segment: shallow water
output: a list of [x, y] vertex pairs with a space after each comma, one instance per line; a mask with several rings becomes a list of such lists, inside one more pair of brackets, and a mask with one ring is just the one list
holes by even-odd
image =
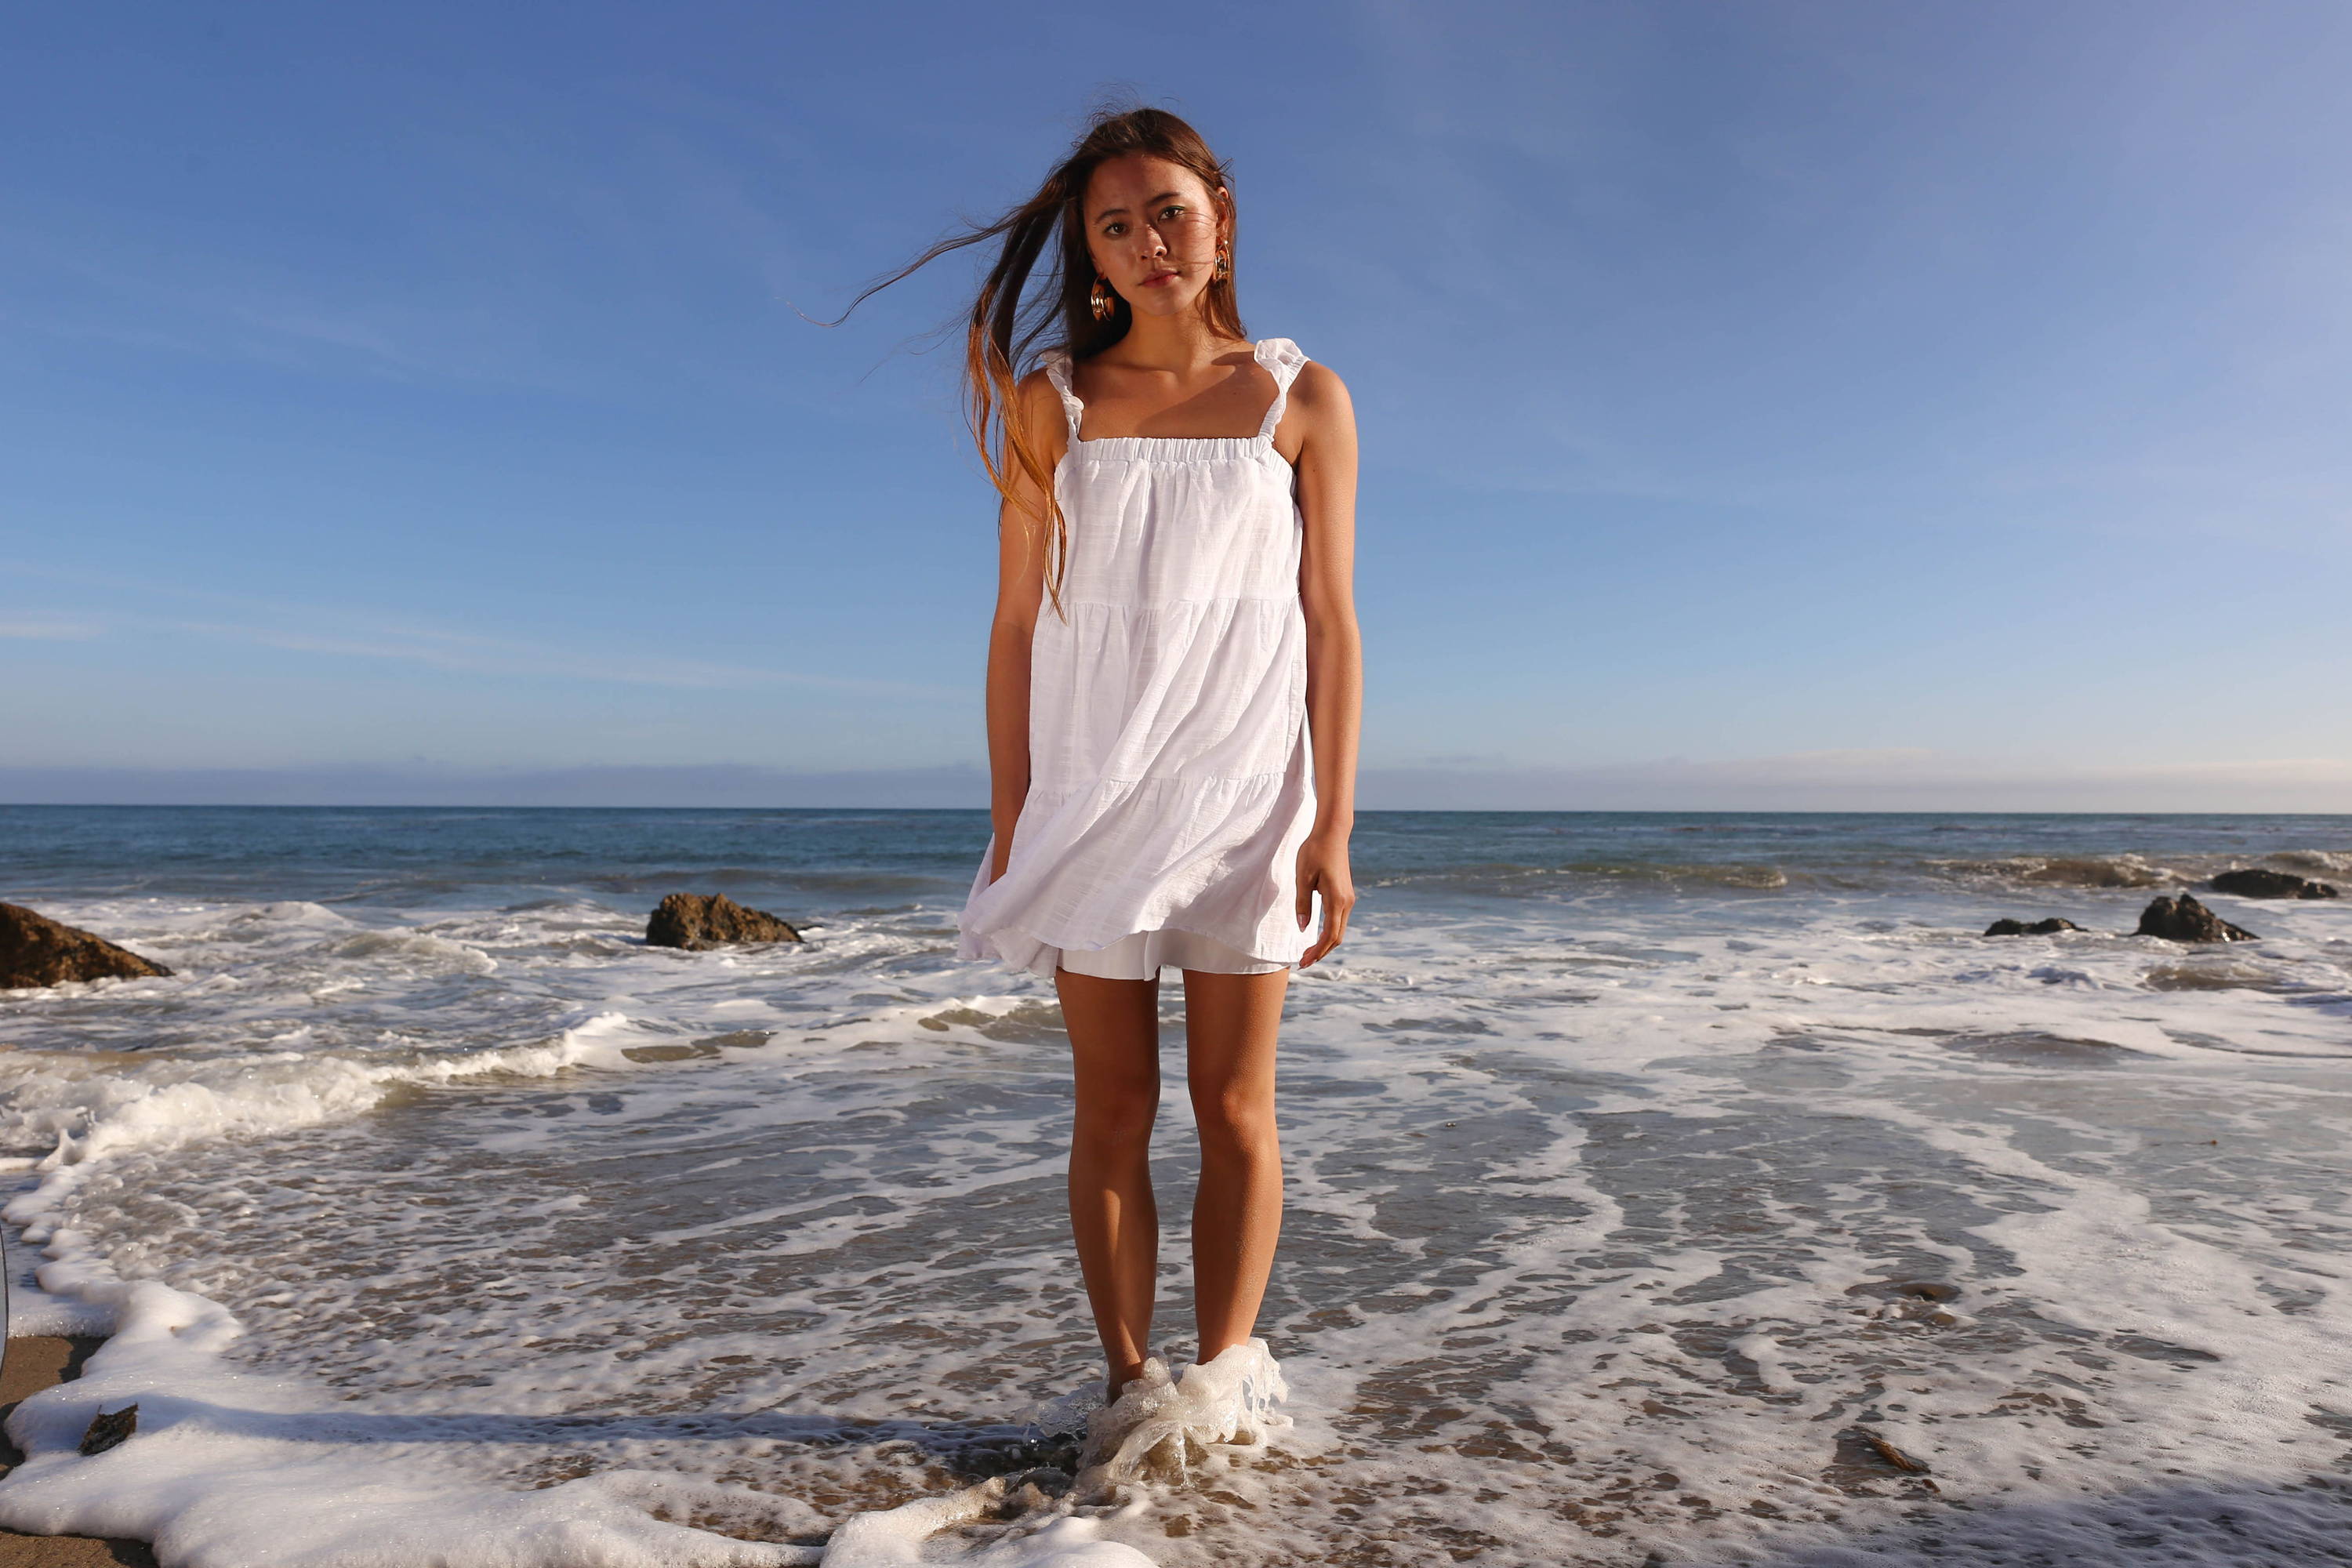
[[[2125, 935], [2151, 895], [2252, 862], [2352, 881], [2352, 819], [1369, 814], [1357, 837], [1361, 903], [1346, 948], [1292, 984], [1281, 1089], [1289, 1214], [1261, 1332], [1282, 1364], [1296, 1425], [1272, 1447], [1087, 1526], [1162, 1563], [2342, 1562], [2352, 1507], [2348, 1166], [2352, 1125], [2352, 901], [2208, 901], [2264, 941], [2205, 951]], [[266, 1468], [297, 1498], [340, 1498], [387, 1466], [407, 1490], [381, 1504], [385, 1562], [419, 1561], [429, 1518], [470, 1520], [464, 1550], [502, 1563], [497, 1497], [523, 1490], [576, 1528], [570, 1562], [697, 1562], [710, 1536], [630, 1537], [626, 1519], [655, 1513], [749, 1541], [815, 1543], [841, 1521], [1033, 1463], [1031, 1410], [1094, 1373], [1091, 1329], [1062, 1226], [1066, 1052], [1049, 988], [1022, 973], [953, 963], [952, 913], [987, 834], [980, 813], [0, 810], [7, 895], [163, 959], [174, 977], [0, 999], [0, 1083], [26, 1191], [9, 1214], [66, 1258], [50, 1283], [156, 1279], [221, 1312], [118, 1374], [201, 1466], [169, 1504], [123, 1476], [0, 1483], [0, 1511], [114, 1494], [155, 1522]], [[803, 946], [687, 955], [642, 946], [645, 911], [675, 889], [722, 890], [804, 924]], [[1161, 1210], [1182, 1215], [1192, 1173], [1183, 1096], [1168, 1096]], [[1014, 1523], [950, 1530], [931, 1550], [1055, 1558]], [[1164, 1248], [1162, 1332], [1181, 1363], [1188, 1272], [1179, 1229]], [[2091, 929], [2053, 938], [1981, 939], [1994, 916], [2056, 914]], [[1181, 987], [1162, 992], [1171, 1073], [1181, 1071]], [[72, 1297], [18, 1305], [69, 1327]]]

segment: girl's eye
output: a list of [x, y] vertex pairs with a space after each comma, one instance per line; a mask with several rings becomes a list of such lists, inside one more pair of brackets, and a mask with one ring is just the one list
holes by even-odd
[[1180, 205], [1171, 205], [1162, 211], [1161, 217], [1166, 218], [1172, 217], [1181, 214], [1185, 210]]
[[1124, 226], [1115, 222], [1106, 226], [1104, 231], [1107, 235], [1115, 237], [1122, 231]]

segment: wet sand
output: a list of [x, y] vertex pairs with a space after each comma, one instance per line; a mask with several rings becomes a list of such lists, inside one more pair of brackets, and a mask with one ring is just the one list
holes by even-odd
[[[95, 1337], [26, 1336], [7, 1341], [5, 1366], [0, 1368], [0, 1422], [27, 1395], [79, 1374], [82, 1363], [103, 1341]], [[148, 1543], [136, 1541], [109, 1541], [76, 1536], [33, 1536], [0, 1530], [0, 1568], [99, 1568], [126, 1564], [154, 1568], [157, 1562]], [[22, 1461], [23, 1455], [0, 1436], [0, 1474]]]

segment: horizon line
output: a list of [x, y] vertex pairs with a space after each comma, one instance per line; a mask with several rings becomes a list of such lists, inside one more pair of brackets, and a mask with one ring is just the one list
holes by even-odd
[[[986, 813], [987, 805], [918, 805], [863, 804], [700, 805], [595, 804], [455, 800], [434, 802], [366, 801], [37, 801], [0, 799], [0, 811], [37, 810], [169, 811], [173, 810], [301, 811], [730, 812], [801, 812]], [[2300, 816], [2352, 818], [2352, 808], [2131, 808], [2098, 807], [1999, 808], [1980, 807], [1707, 806], [1704, 807], [1620, 806], [1359, 806], [1357, 816], [1454, 815], [1746, 816]]]
[[[2352, 763], [2330, 759], [2126, 765], [2096, 770], [2050, 763], [1882, 752], [1846, 752], [1696, 762], [1681, 758], [1573, 767], [1423, 765], [1360, 768], [1355, 800], [1360, 812], [1877, 815], [2352, 816]], [[497, 769], [416, 763], [226, 768], [0, 766], [0, 804], [27, 806], [735, 810], [986, 810], [987, 771], [971, 763], [902, 767], [788, 770], [754, 764], [621, 764]]]

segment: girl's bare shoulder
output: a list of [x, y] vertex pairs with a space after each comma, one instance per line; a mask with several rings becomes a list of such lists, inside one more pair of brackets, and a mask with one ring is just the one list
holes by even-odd
[[1292, 385], [1291, 403], [1312, 425], [1329, 430], [1352, 423], [1352, 403], [1349, 390], [1339, 374], [1321, 361], [1309, 360], [1301, 366]]
[[1348, 388], [1338, 372], [1323, 361], [1309, 359], [1301, 365], [1293, 383], [1293, 398], [1306, 404], [1344, 404], [1349, 398]]
[[1052, 405], [1058, 404], [1058, 393], [1054, 387], [1047, 369], [1041, 365], [1021, 376], [1016, 383], [1016, 393], [1020, 405], [1025, 409], [1034, 405]]
[[1024, 430], [1037, 437], [1058, 441], [1066, 424], [1060, 396], [1045, 368], [1040, 367], [1023, 375], [1015, 384], [1014, 406]]

